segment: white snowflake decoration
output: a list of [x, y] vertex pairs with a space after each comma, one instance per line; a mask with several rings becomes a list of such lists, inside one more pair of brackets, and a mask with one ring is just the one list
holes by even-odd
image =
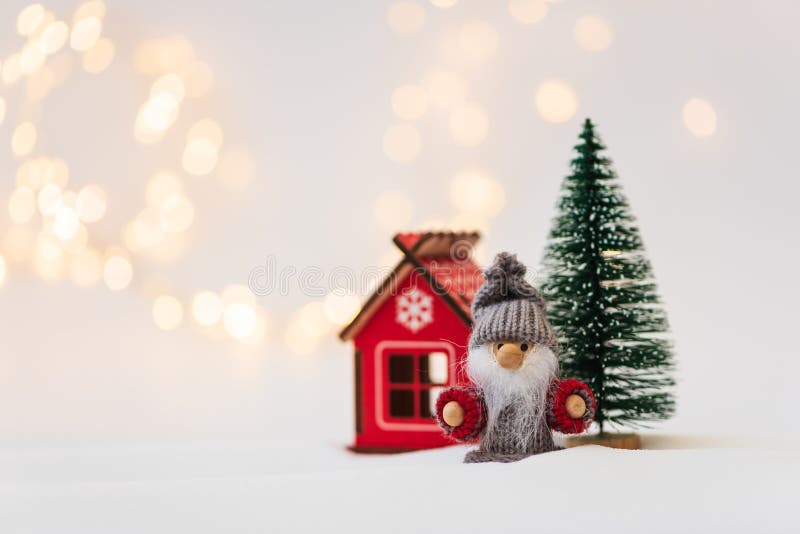
[[396, 321], [414, 333], [433, 322], [432, 301], [432, 297], [415, 289], [399, 295], [396, 302]]

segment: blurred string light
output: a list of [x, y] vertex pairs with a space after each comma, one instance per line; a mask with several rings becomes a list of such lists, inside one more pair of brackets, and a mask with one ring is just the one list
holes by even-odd
[[682, 113], [682, 117], [684, 124], [691, 134], [697, 137], [709, 137], [715, 133], [717, 126], [717, 114], [713, 106], [706, 100], [699, 98], [691, 98], [685, 103]]
[[579, 18], [576, 23], [574, 29], [574, 37], [579, 46], [584, 49], [591, 52], [598, 52], [603, 51], [609, 48], [613, 41], [613, 32], [609, 24], [603, 17], [588, 15]]

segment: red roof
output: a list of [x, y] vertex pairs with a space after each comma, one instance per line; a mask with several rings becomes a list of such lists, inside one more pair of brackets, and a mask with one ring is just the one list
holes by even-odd
[[481, 236], [476, 232], [441, 232], [399, 233], [393, 238], [393, 242], [403, 252], [404, 257], [390, 274], [366, 302], [356, 317], [340, 333], [340, 338], [344, 340], [352, 339], [367, 323], [372, 314], [389, 296], [385, 289], [388, 282], [396, 282], [416, 268], [434, 289], [434, 293], [441, 297], [467, 325], [471, 326], [470, 305], [476, 291], [483, 281], [482, 270], [472, 259], [472, 250]]

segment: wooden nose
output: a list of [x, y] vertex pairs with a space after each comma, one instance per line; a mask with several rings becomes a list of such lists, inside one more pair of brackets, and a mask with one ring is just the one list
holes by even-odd
[[508, 369], [515, 369], [520, 367], [525, 356], [525, 352], [522, 347], [523, 343], [513, 342], [499, 342], [493, 344], [493, 351], [496, 360], [501, 367]]

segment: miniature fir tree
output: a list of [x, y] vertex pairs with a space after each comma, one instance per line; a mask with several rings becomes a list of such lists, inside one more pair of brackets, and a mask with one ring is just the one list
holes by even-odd
[[668, 325], [665, 312], [659, 302], [650, 264], [646, 258], [639, 232], [610, 162], [601, 153], [605, 148], [595, 133], [593, 123], [587, 118], [580, 136], [581, 141], [575, 148], [577, 156], [571, 163], [572, 172], [564, 181], [558, 208], [545, 252], [544, 263], [546, 278], [541, 288], [548, 301], [548, 315], [560, 338], [562, 376], [581, 378], [592, 388], [598, 402], [596, 420], [602, 433], [608, 424], [614, 426], [643, 427], [654, 421], [668, 418], [674, 413], [672, 345], [666, 336]]

